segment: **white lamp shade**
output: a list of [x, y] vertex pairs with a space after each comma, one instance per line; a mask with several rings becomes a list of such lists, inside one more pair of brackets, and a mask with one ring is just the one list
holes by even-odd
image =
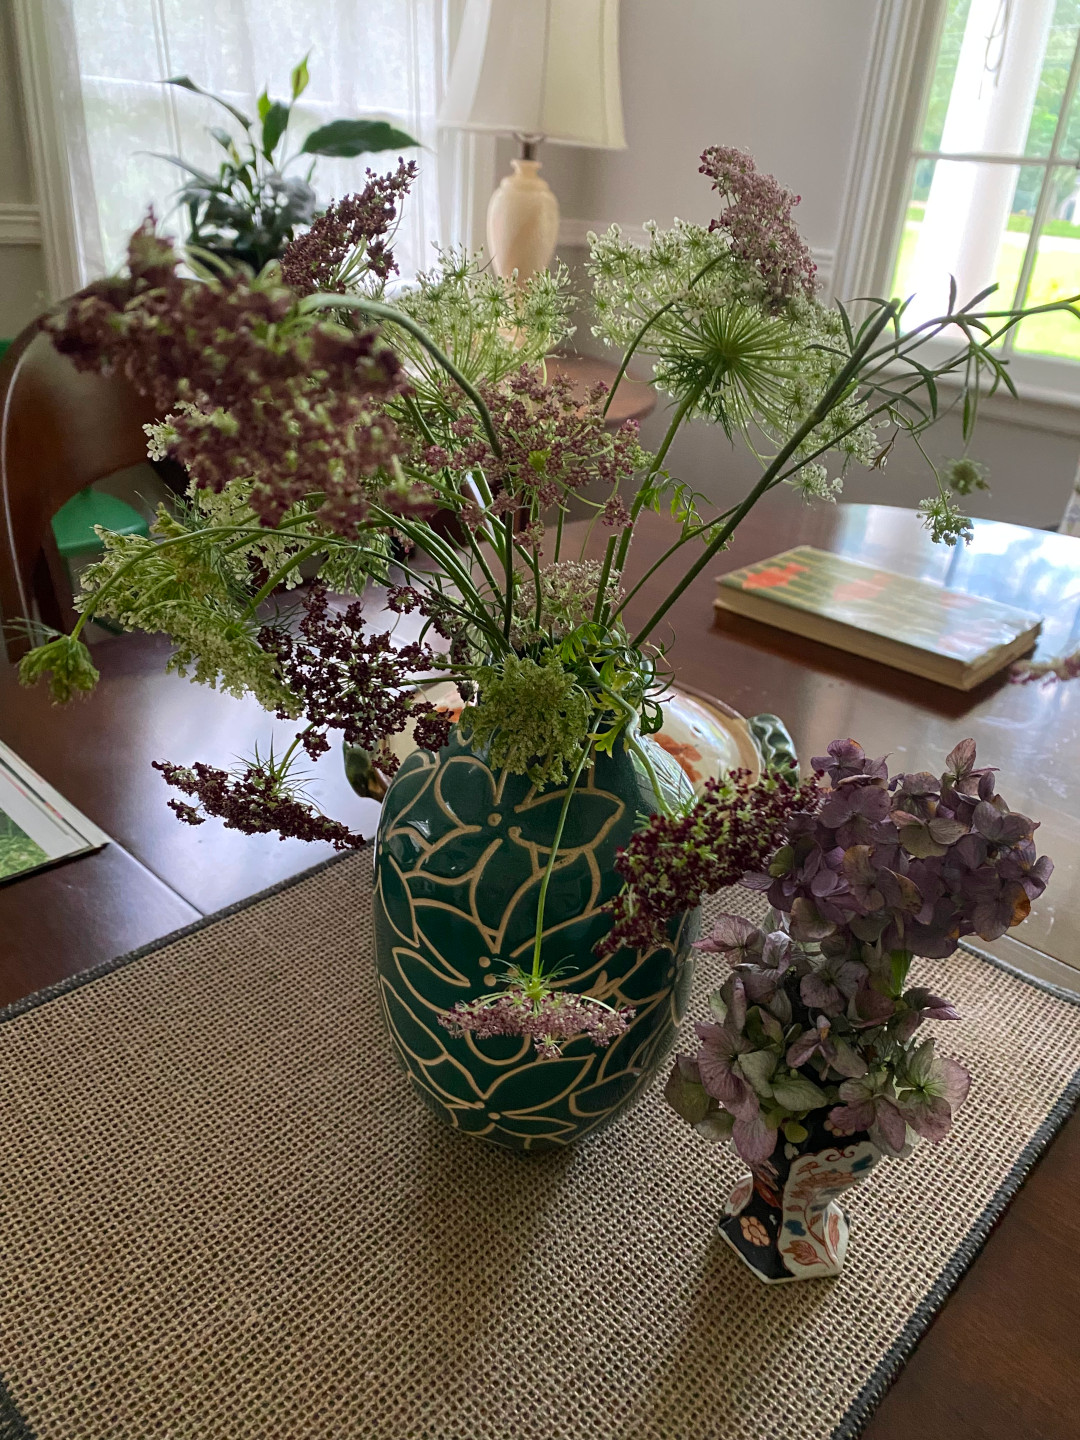
[[468, 0], [439, 119], [442, 126], [539, 138], [565, 144], [602, 148], [625, 148], [618, 59], [618, 0]]

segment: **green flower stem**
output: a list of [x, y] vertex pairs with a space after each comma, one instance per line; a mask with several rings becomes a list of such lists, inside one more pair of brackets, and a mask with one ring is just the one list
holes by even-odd
[[611, 571], [612, 561], [619, 538], [613, 534], [609, 539], [606, 548], [594, 606], [593, 617], [594, 622], [599, 622], [607, 606], [605, 594]]
[[701, 380], [687, 392], [677, 408], [659, 449], [656, 453], [649, 468], [638, 489], [631, 506], [631, 523], [622, 531], [615, 565], [616, 573], [622, 574], [635, 523], [643, 506], [649, 484], [658, 472], [669, 449], [685, 417], [700, 399], [708, 382]]
[[781, 450], [754, 487], [716, 537], [706, 548], [630, 643], [634, 648], [643, 643], [671, 607], [702, 570], [725, 545], [737, 527], [765, 492], [779, 482], [779, 477], [788, 461], [844, 394], [858, 374], [860, 367], [880, 334], [894, 318], [901, 302], [892, 301], [869, 327], [866, 335], [840, 373], [816, 405], [808, 418]]
[[[659, 308], [641, 325], [624, 354], [602, 410], [602, 415], [606, 417], [618, 386], [625, 375], [629, 362], [648, 330], [666, 313], [685, 298], [685, 291]], [[687, 285], [687, 291], [709, 272], [725, 256], [715, 256], [698, 272], [692, 278]]]
[[320, 539], [297, 551], [290, 561], [269, 577], [247, 604], [246, 616], [251, 618], [256, 612], [258, 607], [287, 577], [299, 564], [316, 554], [323, 552], [328, 548], [324, 539]]
[[675, 813], [665, 797], [656, 772], [651, 760], [645, 748], [637, 738], [630, 732], [628, 727], [625, 742], [626, 746], [636, 757], [644, 770], [652, 788], [660, 811], [668, 817], [672, 817]]
[[489, 587], [493, 597], [499, 597], [500, 587], [485, 557], [481, 546], [469, 526], [462, 521], [462, 526], [471, 552], [480, 568]]
[[610, 703], [623, 712], [623, 726], [626, 745], [639, 760], [653, 790], [657, 805], [661, 812], [669, 817], [674, 813], [666, 798], [651, 760], [632, 729], [638, 718], [638, 712], [615, 691], [603, 686], [602, 678], [594, 666], [590, 666], [591, 675], [602, 690], [603, 701]]
[[548, 890], [573, 795], [580, 775], [589, 757], [591, 748], [587, 743], [583, 748], [576, 768], [569, 782], [561, 808], [547, 864], [541, 884], [537, 907], [537, 919], [534, 941], [531, 977], [535, 982], [542, 979], [541, 954], [545, 909]]
[[311, 295], [301, 302], [299, 308], [302, 313], [326, 309], [351, 309], [400, 326], [415, 338], [467, 395], [476, 409], [495, 456], [501, 458], [502, 450], [489, 410], [479, 392], [454, 363], [434, 342], [423, 328], [409, 317], [392, 306], [357, 296], [324, 294]]
[[553, 563], [558, 563], [560, 556], [563, 532], [565, 513], [564, 507], [561, 503], [558, 508], [558, 516], [555, 541]]
[[[466, 598], [473, 608], [466, 608], [465, 603], [457, 603], [434, 583], [433, 577], [440, 579], [445, 578], [440, 572], [428, 572], [414, 569], [395, 560], [396, 565], [413, 581], [435, 594], [468, 623], [474, 625], [482, 631], [498, 652], [505, 648], [501, 633], [488, 617], [489, 611], [471, 584], [471, 579], [466, 582], [466, 588], [472, 590], [472, 596]], [[446, 577], [460, 590], [458, 576], [465, 573], [455, 566], [458, 575], [448, 570]]]
[[704, 524], [689, 529], [676, 540], [645, 573], [623, 599], [611, 617], [612, 620], [616, 619], [650, 578], [657, 571], [683, 546], [734, 514], [734, 506]]
[[534, 627], [538, 632], [541, 628], [542, 614], [542, 604], [543, 600], [541, 582], [539, 548], [534, 546], [532, 553], [532, 565], [536, 598], [534, 618]]
[[506, 584], [505, 589], [503, 635], [508, 646], [512, 627], [515, 541], [514, 543], [514, 513], [511, 509], [504, 517], [505, 545], [506, 552], [504, 567]]

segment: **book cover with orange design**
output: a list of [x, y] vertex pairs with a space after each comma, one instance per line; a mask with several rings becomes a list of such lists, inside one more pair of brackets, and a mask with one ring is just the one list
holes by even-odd
[[969, 690], [1031, 649], [1038, 635], [1042, 619], [1019, 609], [930, 582], [904, 576], [805, 545], [720, 577], [715, 606], [963, 690]]

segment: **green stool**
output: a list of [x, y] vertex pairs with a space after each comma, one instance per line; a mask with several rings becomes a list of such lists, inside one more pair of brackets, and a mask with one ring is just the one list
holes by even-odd
[[99, 525], [118, 534], [147, 536], [149, 532], [148, 522], [139, 512], [122, 500], [87, 487], [66, 502], [52, 519], [54, 537], [61, 555], [67, 560], [77, 555], [102, 551], [103, 546], [94, 529]]

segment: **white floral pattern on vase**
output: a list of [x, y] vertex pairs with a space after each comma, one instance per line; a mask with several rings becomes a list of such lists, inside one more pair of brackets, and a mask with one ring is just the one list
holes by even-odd
[[836, 1198], [862, 1180], [881, 1157], [881, 1153], [865, 1134], [837, 1140], [817, 1127], [808, 1140], [797, 1146], [780, 1142], [771, 1161], [754, 1174], [745, 1177], [733, 1188], [725, 1204], [719, 1233], [763, 1282], [772, 1283], [830, 1277], [841, 1273], [850, 1236], [848, 1220]]

